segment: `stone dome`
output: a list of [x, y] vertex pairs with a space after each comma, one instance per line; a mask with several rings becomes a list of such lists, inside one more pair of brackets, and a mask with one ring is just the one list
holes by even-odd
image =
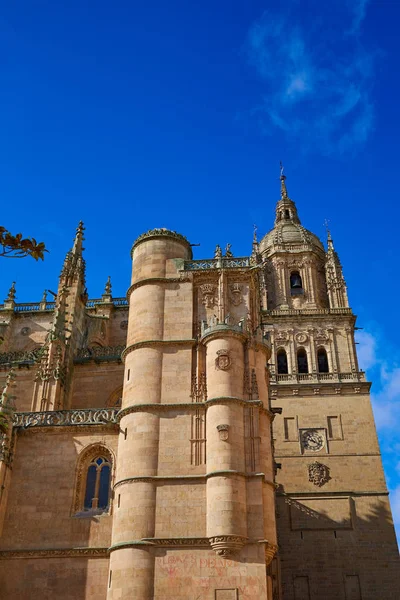
[[297, 223], [292, 220], [287, 220], [279, 222], [271, 231], [269, 231], [260, 242], [260, 252], [262, 253], [272, 248], [273, 246], [286, 244], [291, 245], [306, 245], [315, 246], [319, 251], [325, 252], [324, 247], [322, 243], [317, 236], [305, 228], [299, 223]]

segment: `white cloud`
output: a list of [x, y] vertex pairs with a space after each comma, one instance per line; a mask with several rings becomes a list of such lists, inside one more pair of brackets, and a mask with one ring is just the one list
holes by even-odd
[[394, 524], [395, 522], [395, 528], [396, 530], [398, 543], [400, 544], [400, 485], [395, 488], [395, 489], [391, 491], [389, 496]]
[[366, 370], [371, 368], [377, 364], [376, 349], [376, 342], [375, 337], [371, 334], [365, 331], [358, 331], [356, 334], [356, 340], [358, 343], [358, 347], [357, 352], [359, 363], [361, 369]]
[[324, 4], [316, 3], [312, 22], [294, 24], [290, 9], [296, 4], [296, 0], [289, 0], [284, 5], [278, 4], [276, 9], [265, 12], [250, 30], [247, 45], [249, 61], [255, 68], [265, 85], [265, 94], [261, 105], [256, 111], [259, 119], [263, 120], [263, 130], [281, 129], [290, 137], [301, 138], [302, 147], [313, 147], [325, 153], [349, 151], [365, 143], [373, 128], [374, 120], [374, 110], [371, 94], [371, 87], [373, 79], [373, 56], [362, 47], [359, 38], [361, 25], [365, 15], [367, 0], [339, 0], [345, 22], [350, 29], [344, 34], [342, 20], [331, 21], [331, 15]]

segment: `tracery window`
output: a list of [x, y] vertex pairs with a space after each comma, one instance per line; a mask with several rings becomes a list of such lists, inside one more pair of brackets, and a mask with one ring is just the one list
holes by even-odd
[[107, 510], [108, 508], [110, 496], [110, 487], [111, 465], [107, 458], [103, 456], [99, 456], [94, 458], [88, 466], [87, 470], [84, 503], [83, 510]]
[[308, 367], [308, 360], [306, 350], [303, 348], [299, 348], [297, 354], [297, 359], [298, 373], [303, 374], [305, 374], [309, 372]]
[[72, 513], [78, 516], [82, 516], [89, 515], [94, 513], [98, 514], [109, 512], [111, 505], [111, 489], [113, 466], [112, 454], [104, 444], [95, 444], [86, 448], [80, 455], [78, 459], [76, 483], [73, 508]]
[[278, 374], [288, 374], [288, 364], [286, 351], [282, 348], [280, 348], [277, 352], [277, 370]]
[[327, 355], [325, 348], [319, 348], [317, 352], [318, 369], [319, 373], [328, 373], [329, 371], [329, 365]]

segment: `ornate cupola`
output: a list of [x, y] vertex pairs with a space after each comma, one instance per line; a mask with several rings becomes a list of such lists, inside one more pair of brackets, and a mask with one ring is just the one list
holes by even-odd
[[328, 303], [326, 289], [324, 268], [325, 258], [325, 249], [318, 237], [302, 226], [294, 201], [289, 197], [286, 185], [286, 177], [281, 164], [280, 182], [281, 186], [281, 197], [276, 206], [276, 214], [274, 228], [264, 236], [260, 243], [259, 250], [265, 265], [266, 277], [269, 284], [268, 309], [291, 309], [327, 307]]

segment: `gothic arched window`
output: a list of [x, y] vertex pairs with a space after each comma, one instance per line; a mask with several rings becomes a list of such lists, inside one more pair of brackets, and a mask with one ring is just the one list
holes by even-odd
[[277, 370], [278, 374], [288, 374], [288, 364], [286, 351], [282, 348], [280, 348], [277, 352]]
[[111, 465], [107, 458], [103, 456], [98, 456], [93, 459], [87, 468], [85, 492], [83, 510], [89, 510], [104, 511], [108, 509], [110, 497], [110, 487]]
[[77, 514], [77, 516], [84, 516], [88, 514], [108, 512], [110, 510], [111, 498], [112, 460], [112, 456], [109, 450], [102, 444], [95, 444], [85, 449], [80, 455], [78, 462], [76, 485], [73, 509], [73, 514]]
[[292, 295], [297, 294], [302, 294], [303, 292], [303, 286], [301, 277], [299, 271], [292, 271], [290, 275], [290, 287], [291, 293]]
[[329, 371], [329, 365], [327, 355], [325, 348], [319, 348], [317, 352], [318, 369], [319, 373], [328, 373]]
[[297, 353], [297, 359], [298, 373], [303, 374], [309, 373], [308, 368], [308, 362], [306, 350], [303, 348], [299, 348], [298, 352]]

